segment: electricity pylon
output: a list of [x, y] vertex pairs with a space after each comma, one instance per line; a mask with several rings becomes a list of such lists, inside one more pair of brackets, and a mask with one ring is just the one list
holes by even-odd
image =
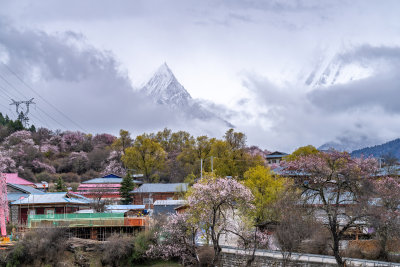
[[[36, 104], [33, 100], [34, 98], [29, 99], [31, 100], [23, 101], [16, 101], [12, 99], [11, 98], [12, 102], [10, 105], [15, 105], [16, 107], [16, 112], [18, 116], [18, 118], [24, 126], [26, 128], [28, 124], [29, 120], [28, 113], [29, 115], [29, 106], [32, 104]], [[21, 104], [25, 104], [26, 107], [24, 111], [20, 110], [20, 106]]]

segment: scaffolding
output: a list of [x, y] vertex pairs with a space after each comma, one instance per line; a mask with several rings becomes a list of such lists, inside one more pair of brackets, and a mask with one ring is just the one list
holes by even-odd
[[71, 214], [55, 214], [33, 215], [29, 215], [27, 224], [28, 228], [37, 228], [60, 227], [66, 227], [70, 228], [79, 227], [145, 227], [147, 223], [147, 217], [125, 217], [125, 213], [75, 213]]

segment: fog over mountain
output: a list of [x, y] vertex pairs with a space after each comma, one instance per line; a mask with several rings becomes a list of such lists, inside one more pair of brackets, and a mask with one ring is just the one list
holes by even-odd
[[[118, 0], [114, 2], [84, 1], [58, 1], [0, 0], [0, 92], [0, 111], [15, 118], [16, 114], [10, 107], [10, 99], [27, 100], [33, 97], [37, 104], [31, 108], [31, 122], [54, 129], [117, 133], [122, 128], [136, 134], [168, 128], [220, 137], [233, 124], [238, 131], [246, 132], [248, 144], [274, 150], [289, 152], [300, 146], [311, 144], [318, 147], [327, 143], [348, 150], [364, 145], [373, 145], [397, 138], [400, 131], [400, 108], [398, 104], [400, 79], [400, 42], [398, 13], [400, 2], [388, 0], [384, 4], [369, 0], [335, 1], [302, 0], [298, 1], [227, 1], [179, 1], [136, 1]], [[169, 63], [155, 77], [145, 80], [163, 62]], [[37, 94], [24, 84], [21, 80], [35, 90]], [[9, 69], [18, 74], [17, 78]]]

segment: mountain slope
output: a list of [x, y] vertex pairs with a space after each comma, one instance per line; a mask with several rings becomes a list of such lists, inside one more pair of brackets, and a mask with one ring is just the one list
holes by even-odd
[[365, 157], [371, 156], [376, 157], [382, 157], [382, 156], [390, 154], [394, 156], [398, 159], [400, 160], [400, 138], [393, 140], [380, 145], [373, 146], [371, 147], [367, 147], [362, 149], [356, 150], [351, 153], [352, 156], [359, 157], [362, 155]]
[[141, 90], [141, 92], [147, 95], [156, 103], [161, 105], [165, 105], [188, 118], [193, 119], [199, 119], [203, 121], [216, 120], [221, 122], [225, 127], [234, 127], [232, 124], [205, 108], [199, 100], [193, 99], [186, 89], [182, 86], [166, 63], [162, 64], [156, 72], [144, 86]]

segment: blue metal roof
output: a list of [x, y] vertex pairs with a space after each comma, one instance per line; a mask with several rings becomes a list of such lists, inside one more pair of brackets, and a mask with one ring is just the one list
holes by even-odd
[[44, 194], [44, 192], [34, 188], [30, 186], [14, 184], [7, 184], [7, 185], [16, 189], [23, 192], [23, 193], [34, 194]]
[[96, 178], [89, 180], [81, 183], [84, 184], [102, 184], [106, 183], [113, 184], [118, 184], [122, 182], [123, 178]]
[[29, 196], [28, 194], [22, 193], [16, 193], [12, 192], [14, 193], [9, 193], [7, 194], [7, 198], [8, 202], [12, 202], [20, 199], [21, 198], [25, 198]]
[[130, 210], [141, 209], [145, 209], [145, 205], [107, 205], [106, 208], [108, 210]]
[[102, 177], [103, 178], [121, 178], [123, 177], [113, 174], [109, 174]]
[[153, 183], [147, 183], [149, 184], [144, 184], [132, 191], [130, 192], [133, 193], [148, 193], [167, 192], [186, 192], [188, 189], [188, 184], [186, 183], [173, 183], [169, 184]]
[[69, 197], [67, 192], [47, 193], [43, 193], [42, 191], [42, 194], [31, 194], [27, 197], [23, 199], [17, 200], [11, 203], [12, 205], [17, 204], [15, 205], [24, 204], [43, 204], [62, 203], [83, 204], [87, 204], [91, 201], [79, 195], [76, 195], [76, 197]]

